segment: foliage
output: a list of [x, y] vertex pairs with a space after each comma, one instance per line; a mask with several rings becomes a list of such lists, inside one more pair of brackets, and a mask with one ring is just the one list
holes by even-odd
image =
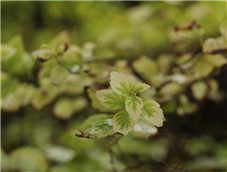
[[2, 135], [2, 170], [7, 172], [22, 171], [48, 171], [52, 172], [73, 171], [87, 172], [93, 171], [223, 171], [226, 167], [225, 153], [226, 147], [226, 78], [227, 48], [226, 25], [226, 7], [224, 2], [164, 2], [14, 2], [2, 2], [1, 85]]

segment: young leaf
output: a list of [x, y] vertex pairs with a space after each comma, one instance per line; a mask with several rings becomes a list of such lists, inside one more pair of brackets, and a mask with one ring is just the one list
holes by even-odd
[[126, 135], [131, 131], [132, 131], [135, 124], [134, 120], [130, 116], [126, 111], [123, 111], [116, 113], [113, 118], [113, 129], [115, 133], [119, 133], [125, 135]]
[[131, 75], [127, 75], [122, 73], [116, 72], [111, 72], [110, 77], [110, 84], [112, 89], [117, 93], [123, 96], [129, 96], [133, 95], [133, 92], [135, 88], [136, 84], [136, 80]]
[[160, 106], [157, 102], [153, 101], [146, 101], [148, 102], [144, 102], [144, 106], [142, 111], [143, 111], [142, 113], [143, 117], [154, 125], [158, 127], [161, 127], [163, 124], [163, 119], [164, 119], [162, 110], [161, 110]]
[[138, 137], [139, 138], [146, 138], [156, 134], [158, 131], [156, 127], [152, 124], [149, 121], [145, 120], [143, 116], [140, 116], [138, 122], [134, 125], [133, 132], [132, 132], [134, 136]]
[[103, 89], [105, 90], [100, 90], [96, 92], [96, 95], [97, 97], [103, 104], [105, 106], [108, 108], [113, 109], [123, 109], [125, 105], [125, 98], [123, 96], [119, 95], [112, 90], [111, 90]]
[[142, 83], [138, 83], [140, 84], [137, 84], [135, 88], [135, 92], [137, 93], [145, 91], [149, 88], [150, 88], [150, 85]]
[[107, 137], [105, 136], [113, 135], [114, 133], [112, 124], [113, 122], [113, 117], [112, 115], [102, 114], [98, 114], [90, 117], [82, 123], [81, 127], [80, 128], [81, 135], [76, 135], [80, 137], [94, 138]]
[[125, 104], [125, 106], [126, 110], [136, 123], [136, 120], [137, 122], [139, 116], [142, 112], [143, 104], [143, 102], [141, 98], [137, 96], [131, 96], [127, 98]]

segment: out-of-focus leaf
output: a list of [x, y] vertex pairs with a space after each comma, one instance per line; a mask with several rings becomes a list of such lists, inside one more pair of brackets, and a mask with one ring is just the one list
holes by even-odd
[[113, 128], [113, 116], [111, 115], [102, 114], [98, 114], [90, 117], [82, 123], [81, 127], [79, 129], [81, 133], [80, 137], [95, 138], [105, 137], [111, 135], [115, 134], [114, 133]]
[[179, 104], [177, 110], [177, 114], [180, 115], [190, 114], [194, 113], [197, 109], [197, 108], [196, 104], [189, 102], [189, 101], [186, 95], [182, 94], [179, 96]]
[[43, 49], [45, 48], [37, 50], [36, 50], [32, 52], [32, 56], [38, 61], [43, 62], [50, 60], [52, 57], [53, 56], [50, 50], [48, 49]]
[[[19, 76], [31, 76], [32, 74], [32, 70], [34, 65], [34, 61], [30, 55], [25, 51], [21, 36], [16, 36], [7, 44], [8, 46], [8, 50], [4, 49], [4, 46], [1, 53], [5, 53], [3, 57], [2, 66], [3, 69], [8, 72], [14, 75]], [[9, 51], [9, 47], [11, 47], [10, 53]], [[9, 57], [6, 56], [8, 55]], [[6, 52], [7, 51], [9, 52]], [[15, 52], [12, 52], [13, 51]]]
[[113, 129], [115, 133], [120, 133], [118, 134], [126, 135], [131, 131], [132, 131], [135, 124], [135, 123], [132, 117], [130, 117], [130, 115], [126, 112], [125, 111], [121, 111], [121, 112], [116, 113], [113, 118]]
[[132, 132], [134, 136], [138, 137], [139, 138], [146, 138], [154, 135], [157, 134], [158, 131], [156, 127], [151, 123], [145, 119], [144, 118], [143, 116], [140, 116], [139, 119], [135, 125], [134, 124], [133, 132]]
[[215, 54], [219, 52], [223, 52], [222, 51], [227, 49], [227, 47], [226, 38], [222, 37], [218, 37], [220, 38], [209, 38], [206, 40], [205, 41], [203, 44], [203, 51], [204, 53]]
[[83, 58], [82, 60], [81, 52], [79, 48], [76, 46], [74, 45], [70, 47], [69, 48], [63, 55], [64, 56], [58, 57], [58, 59], [62, 64], [63, 65], [72, 73], [77, 73], [81, 72], [83, 63]]
[[59, 166], [55, 166], [50, 169], [50, 172], [64, 172], [62, 171], [67, 172], [65, 171], [70, 172], [79, 172], [74, 170], [76, 169], [72, 168], [74, 167], [70, 167], [67, 165], [57, 165]]
[[227, 26], [225, 21], [220, 27], [220, 31], [222, 35], [226, 38], [227, 38]]
[[48, 85], [46, 86], [45, 86], [35, 90], [34, 93], [33, 99], [32, 100], [32, 104], [36, 109], [40, 109], [47, 105], [51, 102], [59, 95], [65, 91], [60, 88], [56, 86], [52, 85]]
[[65, 163], [72, 160], [75, 156], [76, 155], [74, 150], [61, 146], [56, 145], [52, 145], [48, 147], [47, 147], [45, 151], [47, 157], [53, 161], [61, 163]]
[[[2, 100], [1, 108], [4, 110], [13, 112], [18, 110], [20, 107], [25, 106], [30, 103], [33, 96], [34, 87], [30, 85], [26, 84], [17, 84], [16, 88], [13, 89], [15, 90], [11, 90], [7, 95], [6, 94]], [[5, 90], [9, 89], [7, 87], [3, 89], [7, 89]], [[14, 87], [13, 84], [12, 87]], [[25, 93], [26, 91], [26, 95]], [[10, 87], [9, 88], [10, 90]]]
[[44, 156], [40, 150], [36, 148], [30, 147], [22, 147], [18, 149], [17, 149], [12, 152], [12, 156], [18, 163], [18, 169], [20, 169], [25, 172], [31, 172], [29, 171], [37, 172], [46, 171], [47, 169], [47, 162]]
[[215, 55], [204, 55], [196, 57], [195, 62], [194, 68], [193, 69], [194, 75], [196, 78], [205, 77], [209, 75], [214, 69], [214, 68], [219, 67], [227, 63], [227, 61], [224, 56], [223, 56], [219, 54]]
[[196, 99], [200, 100], [204, 98], [207, 92], [207, 87], [206, 83], [205, 83], [201, 81], [202, 82], [197, 82], [192, 85], [192, 90], [193, 94]]
[[51, 71], [50, 77], [52, 81], [53, 84], [58, 84], [62, 83], [62, 82], [67, 76], [69, 74], [67, 70], [61, 66], [57, 65], [58, 66], [53, 67]]
[[100, 101], [97, 97], [95, 92], [96, 91], [90, 88], [87, 89], [87, 90], [89, 98], [91, 99], [92, 106], [96, 109], [97, 109], [103, 112], [106, 112], [111, 111], [107, 109]]
[[164, 96], [168, 97], [173, 95], [181, 91], [182, 89], [181, 85], [175, 82], [172, 82], [167, 84], [161, 88], [160, 93]]
[[169, 55], [165, 54], [160, 56], [159, 56], [157, 60], [157, 63], [160, 71], [164, 74], [166, 74], [169, 70], [171, 66], [171, 65], [173, 62], [173, 57]]
[[2, 61], [7, 60], [14, 56], [16, 52], [16, 49], [11, 46], [10, 46], [6, 44], [2, 44], [1, 47], [1, 61], [4, 62]]
[[65, 48], [66, 44], [69, 44], [70, 40], [70, 38], [68, 32], [64, 31], [60, 33], [47, 44], [47, 47], [53, 52], [57, 54], [58, 53], [62, 53], [64, 52], [66, 47]]
[[69, 98], [63, 98], [59, 99], [57, 103], [55, 104], [54, 108], [54, 112], [57, 117], [63, 119], [69, 119], [73, 114], [74, 113], [79, 111], [83, 109], [87, 104], [87, 102], [85, 98], [80, 97], [80, 98], [71, 99]]
[[158, 77], [159, 73], [158, 72], [158, 68], [155, 62], [152, 60], [144, 56], [141, 57], [137, 60], [133, 62], [133, 66], [136, 71], [149, 83], [152, 83], [154, 85], [158, 85], [160, 82]]

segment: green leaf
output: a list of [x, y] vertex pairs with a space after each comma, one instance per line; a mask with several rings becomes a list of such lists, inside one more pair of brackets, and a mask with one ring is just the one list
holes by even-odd
[[116, 113], [113, 118], [113, 129], [115, 133], [120, 133], [118, 134], [126, 135], [131, 131], [132, 131], [135, 124], [134, 120], [130, 116], [126, 111], [123, 111]]
[[46, 171], [47, 169], [47, 163], [46, 159], [40, 150], [36, 148], [30, 147], [21, 147], [23, 148], [16, 149], [16, 150], [12, 152], [12, 157], [16, 160], [18, 161], [18, 169], [21, 169], [21, 171], [26, 172], [37, 172]]
[[48, 43], [48, 47], [52, 52], [57, 53], [63, 53], [65, 48], [65, 44], [68, 44], [70, 42], [70, 38], [68, 32], [64, 31], [62, 32], [61, 32], [54, 38]]
[[123, 109], [125, 105], [125, 98], [123, 96], [119, 95], [112, 90], [109, 90], [105, 89], [107, 90], [103, 89], [105, 90], [100, 90], [96, 92], [96, 95], [99, 100], [103, 103], [103, 105], [110, 109]]
[[51, 69], [50, 77], [53, 84], [58, 84], [62, 83], [69, 73], [66, 69], [61, 66], [57, 65], [52, 68]]
[[199, 82], [197, 82], [192, 85], [192, 92], [195, 98], [199, 100], [203, 99], [205, 96], [207, 92], [207, 87], [206, 83], [205, 83], [201, 81]]
[[206, 40], [205, 41], [203, 44], [203, 52], [206, 53], [215, 54], [220, 51], [225, 50], [227, 47], [226, 38], [222, 37], [218, 37], [220, 38], [210, 38]]
[[74, 46], [70, 46], [68, 50], [64, 53], [62, 57], [58, 58], [58, 59], [62, 64], [63, 65], [71, 72], [73, 73], [77, 73], [81, 71], [82, 69], [83, 61], [82, 56], [80, 50], [77, 46], [73, 45]]
[[102, 114], [98, 114], [90, 117], [86, 120], [84, 121], [79, 129], [81, 133], [81, 135], [76, 135], [80, 137], [95, 138], [105, 137], [111, 135], [115, 134], [114, 133], [113, 128], [113, 116], [111, 115]]
[[151, 123], [145, 119], [143, 118], [145, 117], [141, 116], [140, 117], [137, 123], [134, 125], [133, 132], [132, 132], [134, 136], [138, 137], [139, 138], [147, 138], [153, 135], [157, 134], [158, 131], [156, 127]]
[[1, 61], [3, 61], [9, 59], [15, 55], [16, 51], [17, 50], [13, 47], [6, 44], [2, 44], [1, 47]]
[[32, 52], [32, 56], [38, 61], [43, 62], [45, 62], [51, 59], [53, 55], [51, 51], [50, 50], [45, 48], [46, 49], [42, 48], [44, 49], [39, 49]]
[[161, 109], [159, 104], [157, 102], [153, 101], [146, 101], [148, 102], [144, 102], [144, 106], [142, 112], [143, 117], [154, 125], [158, 127], [161, 127], [163, 124], [164, 117], [163, 114], [162, 109]]
[[8, 47], [8, 48], [3, 49], [1, 52], [4, 56], [2, 60], [2, 69], [9, 73], [18, 76], [30, 76], [32, 75], [32, 71], [34, 64], [34, 59], [25, 51], [24, 47], [23, 42], [20, 36], [16, 36], [9, 42]]
[[145, 56], [143, 56], [141, 57], [137, 60], [133, 62], [133, 68], [145, 79], [147, 80], [145, 81], [151, 82], [155, 80], [155, 78], [158, 74], [158, 67], [154, 61]]
[[115, 72], [111, 72], [110, 77], [110, 84], [113, 90], [117, 93], [124, 96], [128, 96], [133, 95], [134, 89], [135, 91], [136, 82], [135, 78], [133, 76], [124, 74], [123, 73]]
[[63, 163], [65, 163], [71, 160], [75, 157], [75, 151], [72, 149], [66, 147], [55, 145], [50, 145], [52, 146], [48, 146], [45, 151], [47, 157], [52, 160], [56, 162]]
[[219, 54], [215, 55], [205, 55], [204, 58], [205, 61], [215, 67], [220, 67], [227, 63], [227, 61], [223, 55]]
[[150, 85], [144, 83], [140, 83], [136, 85], [135, 90], [136, 93], [143, 92], [147, 90], [149, 87], [150, 89]]
[[220, 27], [220, 32], [226, 39], [227, 37], [227, 26], [225, 21]]
[[136, 122], [138, 119], [139, 115], [141, 115], [143, 106], [143, 102], [141, 98], [137, 96], [129, 96], [131, 97], [127, 97], [125, 104], [126, 111], [127, 111], [132, 119]]
[[55, 104], [54, 108], [54, 112], [57, 117], [63, 119], [69, 119], [74, 113], [79, 111], [83, 109], [87, 104], [86, 99], [81, 97], [79, 98], [74, 99], [66, 98], [62, 98]]

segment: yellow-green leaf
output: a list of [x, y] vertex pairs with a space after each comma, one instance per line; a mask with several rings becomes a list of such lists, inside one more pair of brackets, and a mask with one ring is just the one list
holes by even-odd
[[126, 135], [133, 130], [133, 128], [135, 124], [134, 120], [130, 116], [126, 111], [123, 111], [116, 113], [113, 118], [113, 129], [115, 133], [120, 133], [118, 134]]

